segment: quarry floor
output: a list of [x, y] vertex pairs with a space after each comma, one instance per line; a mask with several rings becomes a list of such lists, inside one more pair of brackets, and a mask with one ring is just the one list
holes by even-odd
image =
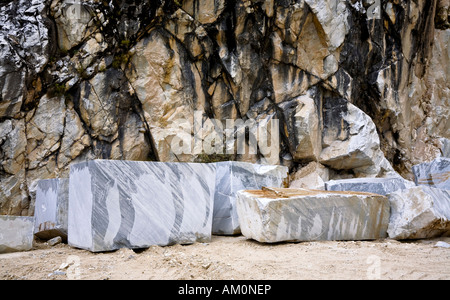
[[388, 239], [376, 241], [335, 241], [292, 243], [264, 244], [249, 240], [242, 236], [231, 237], [213, 236], [211, 243], [199, 243], [185, 246], [153, 247], [143, 250], [122, 249], [114, 252], [102, 253], [95, 253], [73, 248], [65, 244], [59, 244], [52, 247], [43, 242], [36, 243], [33, 251], [4, 254], [0, 254], [0, 280], [20, 279], [29, 280], [58, 280], [77, 279], [110, 280], [123, 279], [127, 280], [138, 279], [174, 279], [255, 280], [340, 279], [450, 279], [450, 248], [436, 247], [438, 241], [450, 243], [450, 237], [412, 241], [397, 241]]

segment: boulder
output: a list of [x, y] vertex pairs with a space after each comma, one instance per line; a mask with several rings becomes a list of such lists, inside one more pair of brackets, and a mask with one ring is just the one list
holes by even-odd
[[306, 166], [301, 169], [291, 176], [290, 188], [299, 188], [312, 189], [325, 190], [325, 184], [329, 179], [330, 174], [329, 169], [325, 167], [319, 163], [315, 162], [311, 162]]
[[388, 234], [390, 238], [399, 240], [406, 239], [415, 239], [430, 238], [442, 236], [450, 236], [450, 191], [424, 186], [418, 186], [408, 189], [400, 190], [390, 194], [389, 199], [391, 206], [391, 215], [388, 230]]
[[414, 187], [416, 185], [412, 182], [399, 177], [393, 178], [356, 178], [352, 179], [332, 180], [325, 183], [325, 189], [329, 191], [353, 191], [368, 192], [382, 195], [386, 195], [398, 190]]
[[96, 160], [70, 165], [69, 198], [68, 239], [69, 245], [94, 252], [109, 251], [121, 248], [145, 248], [155, 245], [162, 246], [174, 244], [191, 244], [195, 242], [209, 242], [211, 237], [214, 195], [215, 187], [215, 166], [211, 164], [144, 162]]
[[371, 240], [387, 237], [387, 229], [389, 221], [389, 200], [384, 196], [375, 194], [358, 192], [336, 192], [300, 189], [264, 189], [262, 190], [254, 190], [238, 191], [237, 196], [237, 209], [243, 235], [251, 239], [266, 243], [273, 243], [285, 241], [349, 240]]
[[241, 233], [236, 208], [236, 192], [240, 190], [249, 189], [259, 189], [264, 186], [275, 187], [283, 187], [286, 183], [289, 171], [287, 167], [281, 166], [262, 165], [240, 162], [233, 162], [222, 162], [216, 163], [216, 187], [214, 201], [214, 209], [212, 231], [213, 234], [224, 235], [232, 235]]
[[34, 217], [4, 216], [0, 216], [0, 253], [5, 253], [21, 251], [27, 251], [32, 249], [33, 243], [33, 239]]
[[438, 188], [450, 190], [450, 158], [443, 157], [439, 157], [431, 162], [421, 164], [413, 166], [414, 179], [417, 185], [427, 185]]
[[65, 239], [67, 239], [68, 220], [69, 188], [69, 179], [49, 179], [47, 180], [40, 180], [38, 183], [36, 192], [35, 213], [35, 223], [34, 234], [39, 238], [47, 240], [60, 236]]

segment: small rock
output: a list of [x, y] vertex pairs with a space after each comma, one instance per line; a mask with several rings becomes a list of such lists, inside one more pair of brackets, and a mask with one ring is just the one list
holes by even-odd
[[47, 242], [49, 244], [47, 245], [54, 246], [62, 242], [62, 238], [59, 236], [56, 237], [51, 239]]

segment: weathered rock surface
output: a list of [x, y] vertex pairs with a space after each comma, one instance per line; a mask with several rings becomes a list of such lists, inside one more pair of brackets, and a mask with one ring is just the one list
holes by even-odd
[[47, 240], [60, 236], [62, 238], [67, 239], [68, 223], [69, 190], [69, 179], [50, 179], [39, 181], [36, 193], [35, 214], [34, 212], [35, 222], [34, 234], [39, 238]]
[[443, 189], [450, 190], [450, 158], [442, 157], [438, 157], [438, 158], [428, 163], [424, 163], [414, 166], [413, 170], [415, 181], [417, 185], [427, 185], [438, 188]]
[[215, 165], [208, 164], [166, 163], [98, 160], [71, 165], [69, 192], [68, 244], [72, 246], [96, 252], [116, 250], [122, 248], [145, 248], [153, 245], [190, 244], [196, 242], [208, 242], [211, 238], [215, 185]]
[[369, 193], [347, 192], [334, 192], [300, 189], [269, 189], [264, 190], [250, 190], [237, 192], [237, 204], [238, 214], [241, 221], [241, 233], [248, 238], [267, 243], [273, 243], [285, 241], [341, 240], [368, 240], [385, 238], [390, 216], [388, 199], [384, 196]]
[[325, 190], [325, 182], [329, 181], [330, 173], [329, 169], [319, 163], [315, 162], [311, 162], [306, 166], [302, 168], [291, 176], [289, 188], [315, 189], [316, 190]]
[[[399, 1], [291, 0], [275, 1], [223, 0], [145, 1], [10, 0], [0, 2], [0, 174], [0, 214], [33, 215], [37, 180], [69, 176], [69, 164], [95, 159], [207, 162], [230, 160], [267, 164], [282, 164], [292, 169], [314, 161], [358, 177], [387, 177], [391, 171], [390, 165], [405, 178], [412, 179], [412, 166], [442, 155], [441, 138], [449, 138], [450, 61], [448, 1], [437, 0]], [[258, 135], [254, 153], [218, 152], [211, 154], [194, 143], [211, 141], [211, 129], [196, 133], [194, 121], [197, 113], [203, 126], [216, 119], [223, 124], [228, 120], [254, 121], [254, 128], [265, 129], [270, 120], [279, 120], [279, 129], [272, 133], [274, 150], [268, 154]], [[192, 143], [190, 150], [180, 154], [173, 149], [181, 135]], [[216, 129], [218, 137], [244, 129], [250, 136], [251, 130], [241, 125], [226, 132]], [[176, 122], [185, 119], [191, 127]]]
[[378, 194], [385, 196], [395, 191], [415, 187], [414, 182], [408, 181], [402, 178], [397, 177], [395, 178], [357, 178], [353, 179], [333, 180], [325, 182], [325, 189], [329, 191], [351, 191], [366, 192]]
[[430, 238], [442, 236], [450, 236], [450, 191], [426, 186], [419, 186], [413, 188], [397, 191], [389, 195], [389, 200], [391, 204], [391, 215], [388, 230], [389, 237], [397, 240], [408, 239], [415, 239]]
[[213, 234], [226, 235], [240, 234], [239, 220], [236, 208], [236, 192], [248, 189], [259, 189], [263, 187], [283, 187], [289, 182], [288, 175], [289, 171], [287, 167], [279, 166], [261, 165], [238, 162], [220, 162], [216, 164], [216, 187], [214, 199], [214, 209], [212, 231]]
[[32, 249], [34, 236], [33, 235], [34, 221], [33, 217], [2, 216], [1, 216], [0, 217], [0, 253], [5, 253], [21, 251], [27, 251]]

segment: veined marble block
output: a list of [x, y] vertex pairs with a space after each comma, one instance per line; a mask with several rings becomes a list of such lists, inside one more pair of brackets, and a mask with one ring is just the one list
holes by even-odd
[[78, 164], [71, 165], [70, 173], [68, 241], [70, 245], [95, 252], [115, 250], [121, 248], [146, 248], [153, 245], [190, 244], [196, 242], [209, 242], [211, 237], [214, 195], [215, 187], [215, 164], [143, 162], [95, 160]]
[[216, 163], [216, 187], [214, 203], [214, 208], [212, 232], [219, 235], [232, 235], [240, 233], [239, 221], [236, 209], [236, 192], [240, 190], [253, 189], [259, 189], [263, 187], [283, 187], [284, 183], [288, 180], [288, 168], [283, 166], [267, 165], [261, 165], [249, 163], [228, 161]]
[[64, 239], [67, 239], [68, 219], [69, 179], [48, 179], [48, 180], [39, 180], [36, 192], [35, 215], [35, 227], [34, 232], [37, 237], [48, 240], [60, 236]]
[[390, 213], [389, 202], [387, 197], [381, 195], [361, 192], [337, 192], [301, 189], [265, 189], [257, 190], [238, 191], [237, 196], [237, 209], [240, 221], [242, 234], [248, 238], [267, 243], [273, 243], [286, 241], [349, 240], [372, 240], [386, 237]]
[[353, 179], [333, 180], [325, 182], [325, 189], [329, 191], [353, 191], [366, 192], [378, 194], [382, 195], [386, 195], [395, 191], [402, 189], [410, 188], [416, 186], [414, 182], [410, 181], [400, 178], [394, 177], [396, 178], [357, 178]]
[[34, 236], [33, 237], [34, 221], [34, 217], [5, 216], [0, 216], [0, 253], [5, 253], [21, 251], [27, 251], [32, 249]]
[[450, 190], [450, 158], [442, 157], [437, 157], [434, 161], [413, 166], [413, 172], [415, 179], [415, 183], [418, 185], [427, 185], [438, 188]]
[[391, 215], [388, 230], [389, 237], [393, 239], [415, 239], [430, 238], [442, 236], [450, 236], [450, 191], [421, 185], [413, 188], [397, 191], [389, 195], [389, 200], [391, 204]]

